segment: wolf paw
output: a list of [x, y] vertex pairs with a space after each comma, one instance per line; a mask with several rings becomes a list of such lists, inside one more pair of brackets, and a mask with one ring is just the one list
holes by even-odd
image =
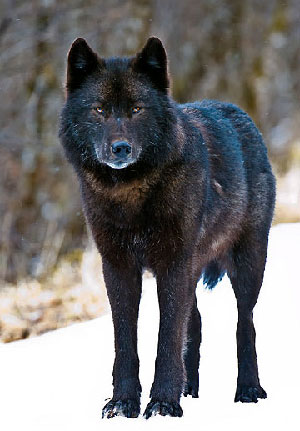
[[198, 392], [198, 384], [195, 384], [187, 382], [184, 387], [183, 393], [184, 397], [188, 397], [186, 396], [191, 395], [193, 399], [194, 398], [198, 398], [199, 397]]
[[236, 402], [249, 403], [253, 402], [256, 403], [258, 402], [258, 398], [267, 398], [267, 394], [263, 388], [259, 385], [256, 386], [238, 385], [234, 401]]
[[128, 399], [124, 400], [110, 400], [104, 407], [102, 411], [102, 418], [106, 417], [108, 418], [112, 418], [116, 416], [123, 416], [129, 418], [138, 418], [140, 411], [140, 405], [138, 401], [133, 399]]
[[169, 402], [151, 400], [148, 404], [145, 411], [143, 416], [147, 419], [149, 419], [152, 415], [156, 415], [159, 414], [163, 416], [170, 415], [168, 416], [175, 417], [180, 417], [184, 414], [183, 413], [181, 406], [176, 402]]

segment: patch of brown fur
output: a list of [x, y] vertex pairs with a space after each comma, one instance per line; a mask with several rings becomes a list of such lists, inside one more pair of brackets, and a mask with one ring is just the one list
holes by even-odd
[[153, 172], [150, 176], [140, 179], [139, 180], [135, 179], [129, 182], [123, 183], [119, 183], [111, 187], [104, 186], [96, 179], [92, 173], [86, 173], [86, 179], [88, 183], [96, 194], [101, 194], [104, 199], [108, 199], [122, 204], [126, 204], [135, 208], [139, 206], [143, 203], [146, 198], [149, 191], [153, 184], [157, 182], [159, 175], [157, 172]]
[[[190, 120], [195, 127], [200, 131], [205, 144], [206, 144], [207, 149], [211, 157], [218, 157], [217, 155], [212, 153], [211, 142], [211, 135], [210, 137], [209, 131], [205, 125], [201, 123], [202, 122], [198, 119], [199, 120], [193, 119], [190, 115]], [[192, 114], [194, 113], [199, 119], [199, 114], [198, 110], [194, 110], [190, 108], [186, 108], [182, 111], [188, 114]]]

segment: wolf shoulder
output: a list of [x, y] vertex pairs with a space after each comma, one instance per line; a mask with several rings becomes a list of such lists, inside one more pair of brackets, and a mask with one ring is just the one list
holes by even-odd
[[253, 145], [257, 144], [263, 147], [265, 147], [261, 132], [258, 129], [251, 117], [242, 109], [236, 105], [231, 103], [218, 101], [219, 100], [205, 100], [190, 103], [178, 104], [178, 108], [182, 113], [187, 115], [190, 120], [199, 124], [199, 127], [203, 126], [205, 128], [218, 138], [220, 138], [222, 134], [226, 133], [232, 136], [232, 139], [239, 139], [242, 145], [248, 143], [249, 145]]
[[216, 100], [201, 100], [203, 101], [183, 104], [178, 104], [178, 108], [192, 125], [200, 130], [204, 141], [208, 148], [216, 152], [224, 153], [224, 149], [227, 154], [236, 154], [241, 156], [241, 161], [247, 165], [269, 171], [271, 174], [271, 167], [268, 158], [266, 146], [261, 133], [249, 115], [242, 109], [235, 104], [223, 102]]

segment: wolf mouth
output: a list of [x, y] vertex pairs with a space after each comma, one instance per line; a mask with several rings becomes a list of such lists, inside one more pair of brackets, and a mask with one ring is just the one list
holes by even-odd
[[105, 164], [113, 169], [123, 169], [125, 168], [136, 161], [136, 159], [132, 157], [124, 159], [119, 159], [117, 158], [113, 160], [106, 160], [101, 157], [101, 155], [100, 151], [96, 146], [95, 149], [96, 156], [99, 162]]
[[114, 169], [122, 169], [126, 168], [126, 167], [134, 162], [134, 160], [132, 159], [124, 161], [119, 161], [105, 162], [105, 164]]

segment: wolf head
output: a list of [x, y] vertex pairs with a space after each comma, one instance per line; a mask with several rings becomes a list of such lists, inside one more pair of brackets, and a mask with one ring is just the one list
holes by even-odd
[[166, 52], [159, 38], [151, 37], [142, 50], [133, 58], [114, 58], [104, 59], [97, 56], [88, 45], [84, 39], [77, 39], [72, 45], [68, 55], [67, 82], [67, 97], [61, 118], [60, 136], [68, 157], [75, 166], [108, 167], [114, 170], [123, 170], [139, 162], [146, 164], [157, 164], [167, 156], [170, 144], [167, 137], [168, 131], [175, 117], [172, 113], [172, 102], [168, 95], [169, 83]]

